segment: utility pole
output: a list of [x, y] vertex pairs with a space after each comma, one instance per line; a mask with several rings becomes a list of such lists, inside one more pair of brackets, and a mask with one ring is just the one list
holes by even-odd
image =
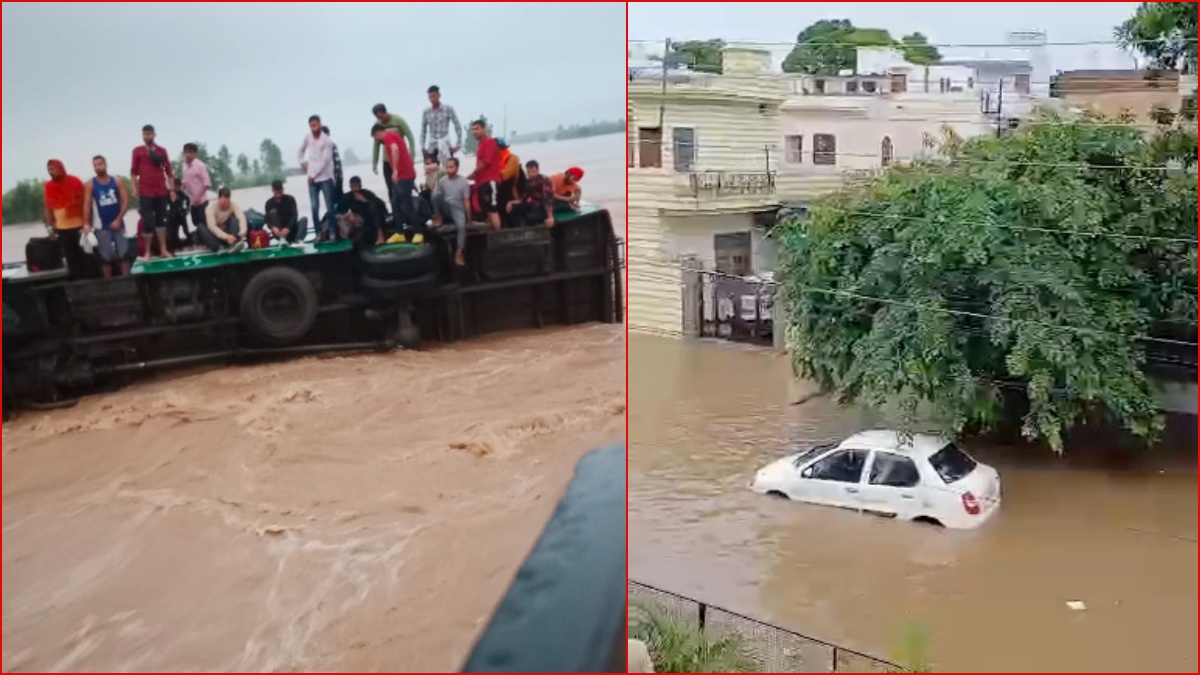
[[1003, 106], [1003, 86], [1004, 82], [1003, 75], [1001, 75], [998, 82], [997, 109], [996, 113], [997, 117], [996, 124], [996, 134], [997, 138], [1001, 138], [1003, 127], [1003, 118], [1002, 114]]
[[668, 66], [668, 59], [670, 56], [670, 51], [672, 42], [670, 38], [666, 38], [664, 42], [664, 50], [662, 60], [660, 111], [658, 129], [662, 129], [665, 116], [665, 103], [667, 88]]

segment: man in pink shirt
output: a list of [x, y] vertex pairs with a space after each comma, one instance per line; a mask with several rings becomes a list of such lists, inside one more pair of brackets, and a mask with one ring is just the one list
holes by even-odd
[[184, 147], [184, 160], [182, 170], [182, 180], [183, 190], [190, 203], [190, 211], [192, 223], [197, 230], [207, 226], [205, 211], [208, 200], [208, 193], [211, 188], [211, 180], [206, 164], [197, 158], [198, 148], [197, 143], [187, 143]]
[[144, 223], [144, 236], [148, 241], [142, 261], [148, 261], [152, 251], [151, 241], [157, 241], [162, 257], [172, 257], [167, 245], [167, 231], [170, 223], [169, 192], [173, 190], [174, 180], [173, 170], [167, 151], [155, 143], [155, 128], [147, 123], [142, 129], [143, 145], [136, 147], [132, 153], [131, 179], [134, 197], [140, 200], [139, 210]]
[[489, 136], [485, 122], [477, 119], [471, 123], [471, 132], [478, 142], [476, 150], [476, 168], [468, 178], [472, 180], [476, 188], [480, 205], [493, 229], [501, 229], [500, 216], [498, 208], [498, 186], [501, 180], [500, 163], [500, 149], [495, 139]]

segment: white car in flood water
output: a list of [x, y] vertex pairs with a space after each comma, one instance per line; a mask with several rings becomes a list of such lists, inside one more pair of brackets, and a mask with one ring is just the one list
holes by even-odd
[[869, 512], [898, 519], [935, 522], [948, 528], [967, 529], [979, 526], [997, 512], [1000, 502], [1000, 478], [996, 470], [975, 460], [946, 438], [920, 434], [905, 438], [897, 431], [873, 430], [856, 434], [839, 443], [819, 446], [781, 458], [759, 470], [751, 484], [751, 489], [758, 493], [788, 498], [792, 500]]

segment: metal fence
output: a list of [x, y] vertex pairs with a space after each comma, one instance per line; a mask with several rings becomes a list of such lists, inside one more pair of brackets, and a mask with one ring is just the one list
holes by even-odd
[[902, 667], [882, 659], [831, 643], [813, 638], [715, 606], [645, 584], [628, 581], [629, 610], [631, 620], [640, 612], [645, 612], [648, 604], [675, 620], [683, 622], [694, 622], [700, 630], [711, 635], [733, 634], [741, 637], [748, 657], [757, 665], [757, 672], [904, 672]]
[[699, 302], [701, 336], [764, 346], [773, 345], [773, 312], [774, 286], [763, 281], [751, 278], [734, 276], [705, 271], [700, 273]]

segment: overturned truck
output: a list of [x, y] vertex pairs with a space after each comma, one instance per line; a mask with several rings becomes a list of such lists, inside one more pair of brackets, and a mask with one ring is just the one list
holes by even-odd
[[5, 267], [3, 281], [3, 399], [6, 419], [16, 407], [67, 406], [84, 393], [119, 386], [140, 373], [185, 365], [347, 350], [414, 348], [425, 342], [450, 342], [495, 332], [595, 322], [619, 323], [623, 317], [621, 244], [607, 210], [586, 204], [579, 212], [556, 214], [556, 225], [496, 230], [473, 224], [467, 237], [465, 268], [454, 265], [450, 243], [436, 235], [422, 243], [360, 248], [345, 241], [224, 253], [201, 253], [139, 263], [128, 277], [69, 281], [63, 269], [34, 271], [24, 264]]

